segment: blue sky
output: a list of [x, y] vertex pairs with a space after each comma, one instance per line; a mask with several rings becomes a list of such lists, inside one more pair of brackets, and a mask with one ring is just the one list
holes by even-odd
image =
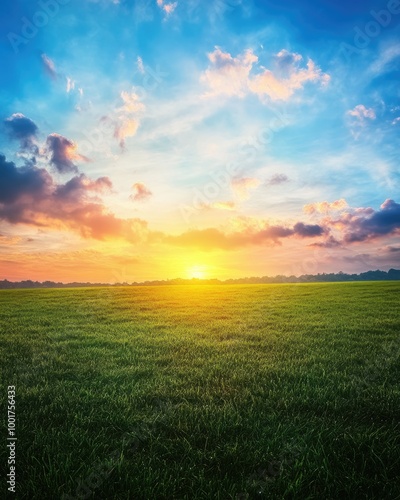
[[[70, 202], [57, 214], [50, 210], [44, 193], [36, 215], [12, 218], [4, 200], [0, 226], [2, 255], [10, 270], [9, 276], [30, 278], [31, 267], [20, 265], [46, 249], [46, 259], [66, 259], [75, 252], [79, 278], [110, 280], [123, 269], [128, 278], [187, 277], [195, 269], [204, 269], [203, 275], [220, 277], [304, 272], [310, 258], [315, 272], [347, 270], [357, 272], [372, 268], [388, 269], [399, 264], [399, 155], [400, 105], [399, 92], [400, 48], [399, 39], [400, 1], [351, 2], [325, 1], [294, 2], [219, 0], [211, 1], [53, 0], [4, 2], [1, 6], [1, 56], [4, 70], [0, 76], [3, 126], [0, 136], [0, 152], [17, 168], [30, 168], [38, 175], [48, 175], [55, 191], [74, 177], [82, 180], [74, 199], [86, 217], [73, 219]], [[89, 224], [87, 212], [94, 202], [100, 214], [114, 214], [114, 227], [142, 227], [135, 241], [125, 232], [100, 230], [97, 226], [108, 222], [97, 218]], [[72, 271], [66, 264], [54, 274], [67, 281]], [[93, 251], [99, 257], [99, 267], [86, 272]], [[30, 125], [29, 119], [38, 128], [28, 139], [22, 137]], [[273, 227], [287, 228], [285, 236], [271, 236]], [[310, 227], [309, 234], [294, 229], [299, 222]], [[324, 255], [315, 255], [316, 248], [326, 248]], [[34, 274], [40, 277], [45, 271], [40, 268]], [[97, 178], [109, 180], [91, 185]], [[376, 227], [374, 216], [383, 226]]]

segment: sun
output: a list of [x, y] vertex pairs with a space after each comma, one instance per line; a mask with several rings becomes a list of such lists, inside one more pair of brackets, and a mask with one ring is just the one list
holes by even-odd
[[190, 267], [187, 271], [187, 275], [189, 279], [206, 279], [207, 275], [207, 273], [206, 266], [202, 265], [197, 265]]

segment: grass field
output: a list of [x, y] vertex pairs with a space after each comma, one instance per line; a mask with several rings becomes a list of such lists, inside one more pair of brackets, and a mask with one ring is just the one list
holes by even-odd
[[[400, 499], [400, 282], [394, 282], [334, 284], [134, 287], [0, 291], [0, 328], [3, 404], [1, 464], [6, 464], [6, 386], [16, 385], [17, 492], [14, 498], [40, 499], [83, 498], [108, 499], [244, 499], [258, 498], [335, 499]], [[2, 487], [6, 489], [5, 472]]]

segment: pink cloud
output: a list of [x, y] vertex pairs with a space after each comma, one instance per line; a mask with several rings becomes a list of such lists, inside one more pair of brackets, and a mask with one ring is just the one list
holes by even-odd
[[345, 209], [349, 206], [348, 205], [345, 199], [341, 199], [335, 201], [331, 203], [326, 201], [314, 203], [312, 204], [308, 204], [303, 207], [303, 211], [308, 214], [316, 214], [314, 213], [326, 214], [332, 211], [337, 211]]
[[157, 5], [165, 12], [166, 16], [168, 16], [173, 13], [176, 8], [178, 4], [178, 2], [174, 2], [168, 3], [163, 0], [157, 0]]
[[152, 192], [142, 183], [137, 182], [139, 183], [135, 183], [132, 187], [133, 191], [133, 194], [129, 198], [133, 201], [144, 201], [148, 199], [152, 196]]

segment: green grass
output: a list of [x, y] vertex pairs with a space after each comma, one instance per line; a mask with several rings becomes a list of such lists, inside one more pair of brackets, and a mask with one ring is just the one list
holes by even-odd
[[332, 284], [138, 287], [0, 291], [0, 334], [3, 404], [1, 464], [6, 464], [6, 386], [16, 385], [17, 475], [17, 499], [87, 498], [104, 499], [340, 499], [400, 499], [400, 283], [396, 282]]

